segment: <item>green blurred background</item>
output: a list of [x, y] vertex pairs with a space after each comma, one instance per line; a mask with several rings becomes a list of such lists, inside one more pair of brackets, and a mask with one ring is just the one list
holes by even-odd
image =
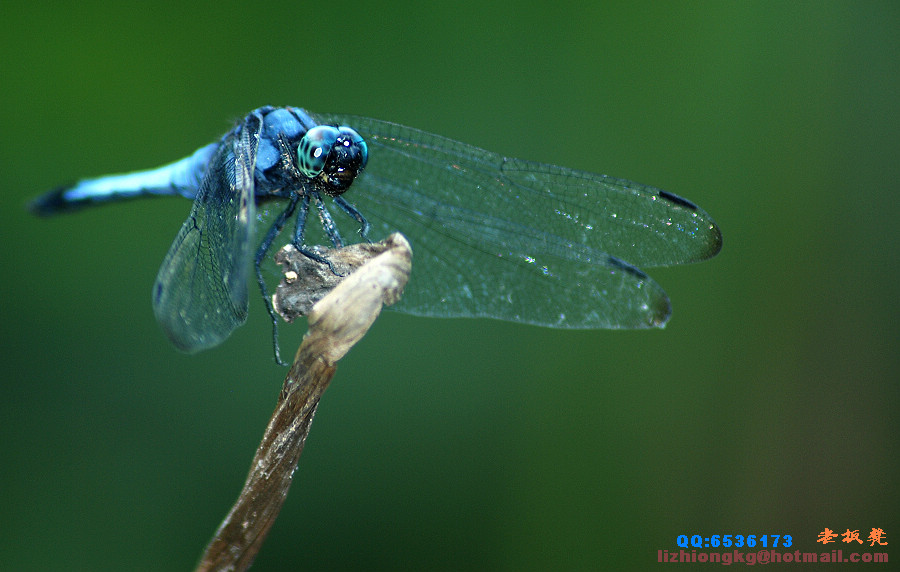
[[[115, 7], [106, 2], [6, 3], [0, 7], [0, 116], [3, 165], [2, 336], [4, 379], [0, 396], [0, 566], [5, 570], [189, 570], [238, 493], [285, 373], [271, 360], [269, 327], [261, 301], [253, 299], [249, 322], [219, 348], [192, 357], [176, 353], [151, 315], [150, 288], [161, 260], [191, 205], [182, 199], [160, 199], [117, 205], [50, 220], [35, 220], [23, 209], [27, 198], [76, 178], [150, 167], [180, 158], [224, 133], [235, 119], [263, 103], [365, 115], [412, 125], [510, 155], [625, 177], [683, 194], [710, 212], [724, 230], [725, 248], [717, 259], [698, 265], [649, 271], [673, 299], [674, 315], [666, 330], [647, 332], [566, 332], [484, 320], [428, 320], [387, 312], [342, 363], [318, 413], [288, 500], [253, 569], [257, 570], [398, 569], [446, 570], [655, 569], [657, 549], [674, 549], [677, 534], [791, 534], [798, 550], [821, 551], [814, 538], [820, 530], [884, 528], [891, 546], [898, 544], [898, 238], [900, 11], [896, 2], [796, 3], [386, 3], [217, 2]], [[283, 347], [290, 353], [306, 328], [303, 323], [284, 330]]]

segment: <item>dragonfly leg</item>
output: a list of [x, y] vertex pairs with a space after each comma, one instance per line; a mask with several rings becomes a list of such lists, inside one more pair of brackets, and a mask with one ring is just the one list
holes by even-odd
[[320, 196], [316, 193], [314, 196], [320, 220], [326, 233], [331, 240], [335, 248], [342, 248], [344, 245], [338, 229], [331, 215]]
[[359, 234], [365, 242], [372, 243], [368, 236], [368, 233], [371, 227], [370, 223], [365, 218], [359, 210], [349, 203], [343, 198], [343, 197], [339, 196], [334, 198], [334, 202], [346, 213], [360, 224]]
[[278, 341], [278, 316], [275, 310], [271, 299], [268, 294], [267, 287], [262, 275], [261, 264], [275, 240], [283, 228], [287, 220], [293, 213], [296, 207], [299, 197], [295, 195], [291, 199], [290, 203], [279, 215], [260, 244], [259, 248], [257, 251], [254, 263], [259, 287], [261, 292], [273, 324], [273, 343], [275, 358], [276, 362], [280, 365], [285, 366], [289, 365], [281, 359]]
[[[303, 239], [309, 205], [309, 194], [303, 194], [297, 218], [297, 222], [294, 237], [292, 244], [303, 255], [317, 262], [327, 265], [332, 273], [337, 276], [344, 276], [338, 272], [329, 259], [313, 251], [304, 244]], [[338, 234], [336, 244], [334, 236], [328, 230], [326, 221], [323, 218], [322, 223], [336, 247], [341, 247], [341, 242]], [[321, 200], [316, 194], [317, 205], [321, 204]], [[328, 219], [333, 227], [335, 226], [329, 215]], [[320, 219], [322, 217], [320, 208]]]

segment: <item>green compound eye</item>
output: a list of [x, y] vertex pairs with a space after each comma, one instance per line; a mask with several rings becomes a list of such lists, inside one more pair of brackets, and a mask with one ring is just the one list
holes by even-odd
[[312, 178], [318, 176], [322, 171], [340, 133], [336, 127], [320, 125], [310, 129], [298, 144], [297, 153], [298, 168], [303, 175]]

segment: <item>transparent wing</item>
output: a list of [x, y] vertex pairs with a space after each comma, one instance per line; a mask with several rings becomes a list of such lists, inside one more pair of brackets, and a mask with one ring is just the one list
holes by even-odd
[[318, 123], [350, 125], [366, 139], [370, 153], [366, 169], [343, 198], [355, 205], [373, 226], [373, 240], [396, 229], [409, 237], [414, 251], [413, 277], [396, 309], [419, 316], [486, 317], [564, 328], [643, 328], [663, 325], [671, 312], [668, 298], [658, 284], [632, 265], [661, 266], [698, 261], [714, 256], [721, 248], [721, 233], [708, 214], [684, 199], [658, 189], [606, 176], [513, 159], [411, 128], [362, 117], [313, 114]]
[[187, 352], [194, 352], [217, 345], [246, 320], [248, 307], [248, 270], [252, 251], [255, 216], [254, 185], [253, 176], [259, 142], [260, 120], [254, 115], [249, 115], [241, 126], [226, 137], [211, 158], [189, 216], [181, 228], [160, 268], [153, 290], [153, 307], [157, 320], [176, 347]]

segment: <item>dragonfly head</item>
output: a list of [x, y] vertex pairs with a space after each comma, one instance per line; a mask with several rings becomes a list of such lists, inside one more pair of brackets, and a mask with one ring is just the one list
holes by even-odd
[[322, 191], [331, 196], [338, 196], [347, 190], [366, 165], [367, 159], [367, 146], [363, 138], [352, 128], [344, 126], [337, 127], [324, 125], [319, 125], [307, 131], [297, 146], [297, 167], [303, 175], [317, 181]]

